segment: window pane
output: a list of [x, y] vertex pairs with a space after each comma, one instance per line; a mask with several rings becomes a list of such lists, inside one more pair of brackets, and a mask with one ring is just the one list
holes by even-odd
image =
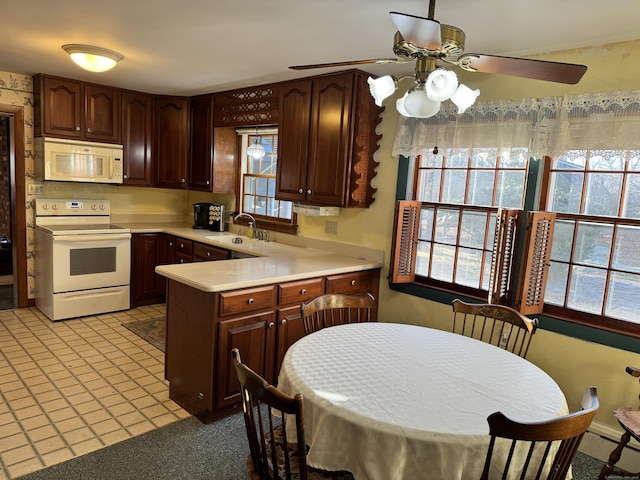
[[640, 218], [640, 174], [629, 174], [627, 177], [625, 191], [625, 196], [623, 204], [623, 211], [622, 216], [626, 218]]
[[418, 174], [419, 176], [418, 194], [419, 196], [418, 200], [426, 202], [436, 202], [439, 200], [440, 188], [441, 170], [420, 170]]
[[586, 165], [586, 157], [587, 153], [586, 150], [573, 150], [564, 153], [566, 154], [560, 156], [553, 161], [553, 169], [561, 169], [584, 170]]
[[418, 249], [416, 259], [416, 269], [415, 274], [427, 277], [429, 273], [429, 263], [431, 244], [424, 242], [418, 242]]
[[489, 168], [493, 169], [496, 167], [497, 159], [498, 154], [497, 149], [475, 149], [472, 151], [471, 164], [471, 168]]
[[442, 153], [435, 155], [433, 154], [421, 155], [420, 160], [420, 168], [428, 168], [426, 167], [434, 168], [438, 168], [442, 167], [443, 157]]
[[573, 238], [575, 222], [574, 221], [557, 219], [554, 227], [552, 248], [551, 253], [551, 259], [560, 261], [569, 262], [571, 257], [571, 251], [573, 243]]
[[422, 208], [420, 215], [420, 224], [419, 239], [428, 241], [432, 241], [433, 216], [434, 212], [434, 208]]
[[458, 254], [458, 260], [455, 281], [459, 284], [475, 288], [479, 288], [483, 252], [480, 250], [474, 250], [466, 248], [460, 248]]
[[549, 210], [551, 211], [565, 213], [580, 213], [580, 202], [582, 194], [582, 189], [583, 173], [576, 173], [558, 172], [551, 175], [551, 194]]
[[244, 193], [247, 194], [255, 194], [255, 177], [245, 176], [244, 179]]
[[435, 244], [433, 246], [433, 253], [431, 277], [437, 280], [448, 282], [452, 282], [453, 278], [453, 270], [452, 265], [454, 264], [455, 252], [455, 247], [443, 245]]
[[590, 151], [589, 166], [589, 170], [606, 170], [623, 171], [625, 162], [625, 151], [603, 150]]
[[446, 167], [450, 168], [455, 167], [467, 167], [469, 160], [469, 149], [452, 149], [450, 156], [446, 160]]
[[610, 253], [613, 233], [613, 226], [611, 225], [586, 222], [578, 222], [578, 229], [576, 237], [574, 253], [574, 262], [596, 266], [607, 267]]
[[511, 149], [501, 152], [500, 159], [500, 168], [515, 168], [526, 169], [529, 156], [529, 152], [528, 148], [511, 148]]
[[442, 198], [442, 203], [463, 204], [465, 200], [466, 178], [467, 174], [467, 170], [445, 170]]
[[564, 304], [568, 277], [568, 265], [563, 263], [551, 262], [549, 268], [544, 300], [547, 303], [561, 306]]
[[525, 180], [525, 171], [501, 171], [498, 175], [498, 180], [496, 196], [496, 206], [504, 208], [522, 208], [523, 204], [523, 196]]
[[[439, 209], [437, 215], [434, 240], [438, 242], [451, 244], [455, 245], [457, 239], [457, 235], [459, 219], [459, 210], [443, 209]], [[452, 262], [450, 269], [453, 264]]]
[[267, 197], [262, 196], [258, 196], [256, 197], [255, 198], [255, 213], [262, 215], [267, 215]]
[[256, 179], [256, 193], [260, 195], [266, 195], [267, 193], [267, 178], [261, 177], [260, 177]]
[[629, 151], [629, 158], [628, 167], [627, 167], [629, 171], [640, 171], [640, 151], [636, 150], [631, 150], [633, 151]]
[[471, 205], [486, 206], [491, 206], [493, 202], [494, 183], [495, 171], [493, 170], [486, 171], [472, 170], [470, 173], [470, 177], [467, 204]]
[[636, 323], [640, 323], [640, 317], [638, 316], [637, 299], [640, 298], [640, 276], [631, 274], [612, 272], [611, 276], [607, 302], [606, 304], [605, 315], [625, 320]]
[[584, 213], [589, 215], [617, 216], [623, 176], [620, 174], [594, 174], [592, 173], [587, 176], [587, 187], [586, 191]]
[[484, 269], [481, 288], [484, 290], [489, 290], [489, 283], [491, 271], [491, 267], [492, 253], [491, 251], [485, 251], [485, 260]]
[[617, 228], [612, 266], [613, 268], [633, 272], [640, 273], [640, 227], [625, 225], [621, 225]]
[[603, 303], [604, 289], [606, 278], [606, 270], [588, 267], [574, 266], [571, 275], [571, 286], [568, 297], [567, 307], [577, 310], [600, 315]]
[[462, 213], [460, 237], [460, 245], [482, 249], [484, 245], [486, 224], [486, 214], [483, 212], [465, 211]]

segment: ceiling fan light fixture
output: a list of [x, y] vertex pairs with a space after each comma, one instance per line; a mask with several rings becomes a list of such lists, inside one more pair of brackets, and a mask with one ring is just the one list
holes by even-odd
[[377, 106], [382, 106], [382, 102], [387, 98], [394, 93], [397, 88], [397, 80], [393, 76], [387, 75], [375, 79], [369, 76], [367, 81], [370, 88], [370, 92], [374, 99]]
[[266, 152], [265, 147], [260, 143], [260, 138], [256, 136], [252, 138], [252, 143], [247, 149], [247, 153], [249, 157], [253, 160], [261, 160], [265, 156]]
[[428, 96], [424, 84], [419, 84], [408, 91], [403, 100], [403, 107], [410, 117], [421, 118], [428, 118], [434, 116], [439, 112], [441, 104], [440, 101], [431, 100]]
[[426, 92], [429, 99], [440, 102], [449, 99], [456, 91], [458, 84], [457, 75], [452, 71], [440, 68], [439, 68], [429, 73], [426, 82]]
[[93, 72], [103, 72], [109, 70], [125, 57], [117, 52], [103, 48], [89, 45], [77, 44], [67, 44], [62, 46], [65, 51], [77, 65], [86, 70]]
[[459, 84], [459, 85], [455, 92], [450, 99], [458, 108], [457, 114], [463, 114], [468, 108], [474, 104], [476, 100], [480, 93], [480, 89], [472, 90], [464, 84]]

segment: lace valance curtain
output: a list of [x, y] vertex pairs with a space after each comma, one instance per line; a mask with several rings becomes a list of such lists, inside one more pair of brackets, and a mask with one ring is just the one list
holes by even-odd
[[628, 91], [575, 95], [537, 99], [526, 99], [518, 102], [512, 101], [479, 102], [462, 114], [457, 113], [454, 105], [447, 105], [435, 116], [427, 119], [407, 118], [400, 115], [392, 155], [414, 156], [426, 151], [432, 151], [434, 147], [497, 147], [504, 151], [510, 148], [529, 148], [532, 156], [539, 158], [545, 155], [555, 156], [562, 152], [579, 149], [602, 149], [615, 150], [640, 149], [640, 91]]

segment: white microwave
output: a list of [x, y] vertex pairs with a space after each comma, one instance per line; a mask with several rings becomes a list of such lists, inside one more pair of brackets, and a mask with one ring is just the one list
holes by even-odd
[[35, 167], [35, 181], [45, 180], [119, 184], [123, 184], [123, 146], [120, 145], [42, 137], [34, 138]]

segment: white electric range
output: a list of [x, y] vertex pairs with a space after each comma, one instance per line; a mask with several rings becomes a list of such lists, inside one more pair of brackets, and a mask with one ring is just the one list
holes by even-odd
[[130, 305], [130, 286], [131, 234], [129, 229], [110, 224], [110, 201], [105, 200], [35, 199], [36, 226], [35, 239], [35, 265], [36, 307], [53, 321], [128, 309]]

